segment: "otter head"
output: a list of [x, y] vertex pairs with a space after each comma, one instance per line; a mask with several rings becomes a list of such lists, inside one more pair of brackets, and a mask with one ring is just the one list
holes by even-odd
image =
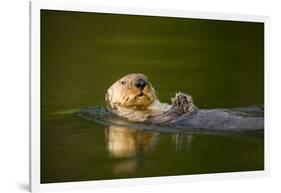
[[112, 110], [118, 110], [118, 108], [122, 108], [143, 109], [145, 110], [149, 105], [151, 105], [156, 98], [155, 90], [150, 83], [145, 75], [141, 74], [134, 73], [125, 76], [120, 79], [113, 84], [106, 92], [106, 96], [105, 97], [107, 104], [108, 108]]

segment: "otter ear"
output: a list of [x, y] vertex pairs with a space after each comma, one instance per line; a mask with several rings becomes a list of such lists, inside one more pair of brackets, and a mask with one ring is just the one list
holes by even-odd
[[105, 92], [105, 96], [107, 100], [111, 100], [111, 94], [110, 89], [103, 91]]

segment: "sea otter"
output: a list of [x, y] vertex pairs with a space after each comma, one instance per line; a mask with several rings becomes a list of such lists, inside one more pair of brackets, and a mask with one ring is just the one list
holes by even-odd
[[166, 104], [159, 101], [154, 88], [145, 75], [136, 73], [132, 73], [134, 74], [129, 74], [116, 81], [105, 93], [105, 99], [108, 109], [119, 116], [135, 122], [156, 122], [160, 123], [168, 122], [184, 114], [189, 115], [193, 114], [197, 112], [197, 107], [193, 104], [192, 97], [186, 94], [182, 93], [177, 93], [175, 97], [172, 100], [172, 105]]
[[[212, 130], [227, 130], [231, 131], [236, 130], [260, 130], [264, 128], [264, 117], [263, 106], [257, 106], [228, 109], [223, 108], [213, 109], [200, 109], [194, 104], [191, 96], [182, 92], [177, 93], [170, 104], [160, 102], [157, 96], [154, 88], [145, 75], [137, 73], [132, 73], [121, 78], [114, 83], [105, 91], [106, 111], [99, 111], [94, 108], [89, 108], [85, 109], [80, 113], [83, 117], [101, 120], [106, 119], [111, 119], [111, 115], [118, 117], [129, 122], [147, 123], [159, 126], [171, 126], [174, 128], [194, 128]], [[105, 112], [111, 113], [109, 114], [103, 112]]]

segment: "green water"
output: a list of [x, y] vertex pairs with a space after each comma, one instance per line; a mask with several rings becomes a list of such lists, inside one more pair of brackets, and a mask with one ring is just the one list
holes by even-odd
[[160, 100], [168, 103], [178, 90], [192, 95], [198, 108], [235, 107], [263, 104], [264, 98], [264, 26], [260, 23], [236, 22], [136, 16], [53, 11], [43, 10], [41, 14], [41, 182], [43, 183], [155, 176], [178, 175], [240, 171], [263, 170], [264, 166], [264, 143], [263, 136], [250, 137], [244, 136], [167, 133], [140, 131], [129, 128], [107, 127], [88, 120], [75, 116], [75, 112], [83, 107], [104, 105], [104, 91], [116, 80], [129, 73], [136, 72], [145, 74], [156, 88]]

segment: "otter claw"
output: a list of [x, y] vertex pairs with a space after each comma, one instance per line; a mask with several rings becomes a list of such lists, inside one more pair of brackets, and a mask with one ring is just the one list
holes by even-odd
[[175, 94], [177, 95], [173, 98], [172, 99], [172, 103], [173, 107], [175, 107], [179, 108], [179, 110], [183, 113], [190, 113], [194, 112], [194, 108], [193, 101], [191, 96], [181, 92]]

